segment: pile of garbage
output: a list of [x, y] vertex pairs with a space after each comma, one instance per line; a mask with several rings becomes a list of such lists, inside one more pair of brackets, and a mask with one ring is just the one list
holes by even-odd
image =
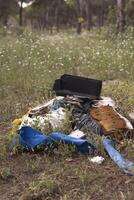
[[[49, 146], [53, 144], [62, 142], [66, 144], [70, 144], [74, 146], [76, 151], [82, 154], [87, 154], [94, 155], [96, 148], [95, 143], [90, 140], [90, 135], [100, 135], [102, 138], [102, 144], [104, 148], [114, 162], [125, 172], [129, 174], [133, 174], [134, 170], [134, 163], [126, 160], [123, 157], [115, 148], [115, 143], [120, 141], [125, 138], [129, 138], [133, 137], [133, 127], [130, 121], [119, 113], [117, 112], [115, 102], [109, 97], [101, 97], [102, 81], [98, 80], [64, 74], [63, 76], [56, 80], [54, 84], [53, 89], [55, 91], [56, 97], [44, 104], [31, 109], [20, 119], [16, 119], [13, 123], [13, 133], [17, 131], [19, 139], [19, 143], [26, 149], [30, 151], [35, 149], [40, 146]], [[70, 127], [69, 132], [64, 133], [62, 132], [67, 124], [68, 123]], [[98, 158], [92, 159], [96, 161], [101, 163], [102, 158]]]

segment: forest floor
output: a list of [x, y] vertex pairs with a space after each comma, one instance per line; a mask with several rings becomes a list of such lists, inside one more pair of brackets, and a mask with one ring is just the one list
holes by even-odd
[[[105, 29], [101, 30], [94, 30], [90, 33], [84, 32], [79, 37], [73, 33], [60, 33], [56, 35], [48, 35], [44, 33], [35, 33], [25, 32], [20, 36], [14, 36], [8, 35], [0, 40], [0, 105], [0, 200], [54, 200], [52, 199], [62, 200], [134, 200], [134, 176], [128, 176], [117, 167], [106, 154], [103, 154], [105, 161], [100, 165], [91, 163], [88, 156], [74, 155], [70, 154], [62, 149], [56, 154], [49, 154], [42, 152], [38, 153], [18, 152], [11, 152], [7, 149], [8, 143], [11, 139], [9, 135], [11, 128], [11, 123], [15, 118], [19, 118], [26, 113], [29, 108], [39, 104], [43, 103], [54, 96], [51, 89], [55, 79], [59, 77], [61, 74], [66, 73], [95, 78], [103, 80], [103, 86], [102, 95], [111, 97], [115, 100], [119, 110], [128, 117], [129, 113], [133, 111], [134, 105], [134, 30], [130, 29], [122, 35], [115, 35]], [[134, 143], [132, 140], [124, 141], [121, 151], [125, 157], [134, 161]], [[102, 155], [100, 150], [99, 154]]]

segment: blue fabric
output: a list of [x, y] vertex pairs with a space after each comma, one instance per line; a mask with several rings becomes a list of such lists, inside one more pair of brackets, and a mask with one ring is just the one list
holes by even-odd
[[103, 138], [102, 142], [104, 146], [104, 147], [113, 161], [122, 169], [125, 173], [132, 174], [134, 173], [134, 163], [130, 161], [125, 160], [124, 158], [114, 147], [113, 141], [107, 138]]
[[53, 139], [55, 142], [59, 142], [61, 141], [65, 143], [75, 145], [78, 151], [82, 153], [90, 153], [92, 154], [95, 149], [95, 145], [91, 142], [87, 141], [89, 140], [84, 139], [80, 139], [76, 138], [60, 133], [53, 133], [48, 136]]
[[50, 134], [47, 136], [43, 134], [28, 126], [24, 126], [26, 127], [22, 127], [19, 132], [19, 140], [20, 144], [24, 146], [26, 148], [30, 150], [31, 149], [33, 149], [40, 145], [46, 145], [57, 142], [61, 142], [61, 141], [66, 143], [69, 144], [75, 145], [77, 149], [79, 152], [84, 154], [87, 153], [94, 153], [92, 152], [96, 149], [95, 148], [94, 144], [88, 142], [87, 140], [83, 139], [74, 138], [61, 133], [54, 133]]
[[20, 144], [24, 146], [26, 148], [30, 150], [31, 149], [33, 149], [39, 145], [49, 144], [50, 142], [49, 138], [38, 131], [37, 131], [34, 129], [28, 126], [24, 126], [26, 127], [22, 127], [19, 132], [19, 140]]

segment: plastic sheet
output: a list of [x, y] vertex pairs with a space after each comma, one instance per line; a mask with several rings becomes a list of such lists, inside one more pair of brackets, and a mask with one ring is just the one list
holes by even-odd
[[50, 138], [44, 135], [40, 132], [28, 126], [24, 126], [26, 127], [22, 127], [19, 132], [19, 143], [25, 148], [29, 150], [33, 150], [35, 148], [39, 145], [46, 145], [50, 143], [52, 141], [49, 139]]
[[65, 143], [75, 145], [78, 151], [82, 153], [83, 154], [88, 153], [93, 154], [93, 153], [96, 148], [94, 144], [92, 142], [85, 139], [74, 138], [70, 136], [60, 133], [53, 133], [48, 136], [53, 139], [56, 142], [61, 142], [61, 141]]
[[85, 139], [82, 139], [74, 138], [70, 136], [66, 135], [62, 133], [54, 133], [50, 134], [47, 136], [32, 128], [27, 126], [23, 127], [22, 127], [19, 132], [19, 140], [20, 144], [24, 146], [26, 149], [31, 150], [35, 148], [40, 145], [47, 145], [53, 143], [63, 142], [69, 144], [75, 145], [78, 152], [79, 152], [83, 154], [87, 154], [88, 153], [92, 154], [93, 153], [95, 149], [95, 145], [91, 142]]
[[130, 161], [125, 160], [123, 156], [114, 148], [114, 144], [113, 141], [105, 137], [106, 138], [103, 138], [102, 142], [104, 146], [104, 147], [113, 161], [126, 173], [129, 174], [134, 174], [134, 163]]

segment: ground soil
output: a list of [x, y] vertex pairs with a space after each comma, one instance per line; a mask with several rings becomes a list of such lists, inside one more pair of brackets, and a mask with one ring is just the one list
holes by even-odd
[[[74, 200], [112, 200], [116, 199], [129, 200], [134, 199], [134, 177], [125, 174], [111, 161], [109, 157], [106, 157], [104, 163], [101, 165], [94, 164], [90, 162], [88, 156], [75, 155], [70, 158], [70, 156], [63, 156], [59, 154], [53, 155], [48, 155], [45, 153], [27, 153], [25, 152], [12, 155], [10, 151], [5, 158], [0, 160], [0, 200], [14, 200], [25, 199], [29, 200], [36, 199], [41, 200], [45, 199]], [[56, 191], [52, 191], [46, 194], [42, 192], [41, 195], [36, 194], [36, 197], [30, 193], [29, 196], [25, 197], [25, 192], [29, 186], [33, 181], [38, 182], [39, 177], [44, 177], [48, 179], [57, 184], [58, 189]], [[4, 126], [0, 126], [0, 130], [3, 130]], [[5, 134], [6, 130], [2, 132]]]

